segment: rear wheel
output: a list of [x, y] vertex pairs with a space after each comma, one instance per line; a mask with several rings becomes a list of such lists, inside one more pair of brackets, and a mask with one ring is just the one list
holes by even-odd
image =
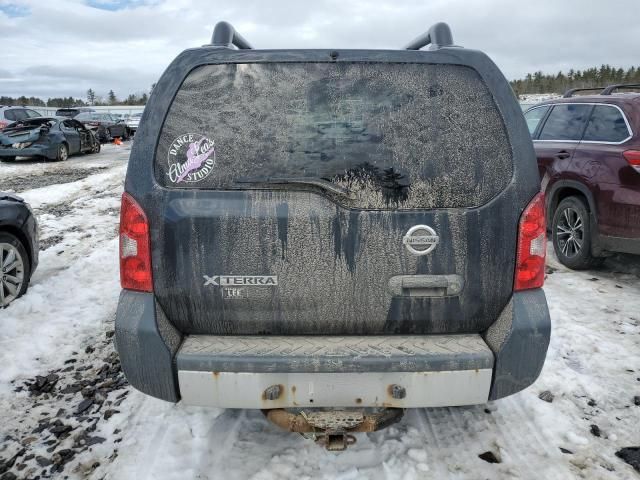
[[0, 233], [0, 309], [8, 306], [11, 302], [25, 293], [27, 289], [30, 269], [29, 260], [25, 248], [17, 237], [12, 234], [6, 233]]
[[58, 147], [56, 155], [56, 160], [59, 161], [64, 161], [68, 159], [68, 148], [66, 144], [62, 143]]
[[591, 253], [591, 229], [589, 212], [584, 201], [578, 197], [572, 196], [564, 199], [560, 202], [555, 211], [552, 222], [552, 239], [556, 254], [561, 263], [570, 268], [578, 270], [591, 268], [600, 263], [601, 259], [593, 257]]
[[17, 159], [16, 158], [15, 156], [2, 156], [4, 157], [0, 157], [0, 161], [5, 162], [13, 162]]

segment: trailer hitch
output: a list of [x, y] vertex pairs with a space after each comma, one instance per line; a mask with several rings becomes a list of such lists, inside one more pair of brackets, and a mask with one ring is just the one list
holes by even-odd
[[364, 432], [373, 432], [387, 427], [399, 421], [404, 413], [404, 409], [387, 408], [382, 410], [371, 413], [355, 410], [320, 410], [302, 411], [295, 413], [280, 409], [261, 410], [267, 419], [271, 422], [286, 430], [302, 434], [306, 438], [311, 439], [331, 451], [342, 451], [357, 441], [353, 433]]

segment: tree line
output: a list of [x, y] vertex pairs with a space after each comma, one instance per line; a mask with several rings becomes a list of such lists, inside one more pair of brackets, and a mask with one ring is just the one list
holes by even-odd
[[[546, 74], [541, 71], [529, 73], [523, 78], [510, 81], [511, 87], [517, 95], [533, 93], [562, 93], [571, 88], [586, 88], [604, 86], [616, 83], [627, 83], [640, 84], [640, 66], [635, 66], [625, 69], [603, 64], [599, 67], [593, 67], [581, 70], [570, 69], [566, 74], [561, 71], [555, 74]], [[76, 106], [114, 106], [118, 105], [131, 106], [144, 106], [148, 100], [148, 94], [145, 92], [141, 94], [131, 94], [121, 99], [111, 89], [105, 98], [97, 94], [92, 88], [86, 92], [86, 98], [61, 97], [49, 98], [46, 101], [40, 98], [23, 96], [17, 97], [0, 96], [0, 105], [25, 105], [60, 108]], [[151, 87], [151, 92], [155, 86], [155, 82]]]
[[48, 98], [46, 101], [38, 97], [30, 97], [22, 96], [18, 97], [0, 96], [0, 105], [11, 106], [20, 106], [27, 105], [37, 107], [42, 107], [65, 108], [77, 106], [141, 106], [146, 105], [149, 95], [156, 84], [154, 83], [151, 87], [149, 94], [145, 92], [141, 94], [130, 94], [120, 100], [113, 90], [109, 91], [106, 97], [99, 96], [93, 89], [89, 89], [86, 93], [86, 98], [60, 97]]
[[627, 69], [613, 67], [609, 65], [602, 65], [598, 67], [594, 67], [582, 70], [570, 69], [566, 74], [560, 70], [557, 74], [545, 74], [540, 71], [527, 74], [525, 78], [510, 81], [512, 88], [517, 95], [533, 93], [562, 93], [571, 88], [590, 88], [622, 83], [640, 84], [640, 67], [633, 66]]

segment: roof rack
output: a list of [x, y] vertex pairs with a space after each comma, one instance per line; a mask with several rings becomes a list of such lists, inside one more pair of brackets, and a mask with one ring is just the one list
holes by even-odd
[[610, 85], [603, 89], [601, 93], [601, 95], [610, 95], [616, 90], [621, 89], [636, 88], [640, 88], [640, 84], [613, 84], [615, 85]]
[[430, 49], [436, 49], [448, 46], [453, 46], [453, 40], [450, 27], [445, 22], [438, 22], [431, 26], [427, 32], [419, 36], [404, 47], [407, 50], [419, 50], [426, 45], [430, 45]]
[[588, 87], [582, 88], [573, 88], [568, 90], [563, 94], [563, 98], [568, 98], [572, 97], [574, 93], [582, 91], [590, 91], [601, 90], [606, 87], [599, 86], [601, 87], [592, 87], [586, 88]]
[[215, 25], [210, 45], [230, 48], [232, 45], [240, 49], [254, 49], [249, 42], [237, 32], [231, 24], [225, 21], [221, 21]]

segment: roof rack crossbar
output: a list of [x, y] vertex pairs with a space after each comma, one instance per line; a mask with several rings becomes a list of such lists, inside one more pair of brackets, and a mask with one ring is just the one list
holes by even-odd
[[590, 91], [601, 90], [605, 87], [591, 87], [577, 88], [573, 88], [568, 90], [563, 94], [563, 98], [568, 98], [572, 97], [574, 93], [582, 91]]
[[640, 88], [640, 84], [614, 84], [608, 86], [602, 90], [601, 95], [611, 95], [614, 91], [619, 89], [634, 88]]
[[431, 45], [431, 48], [437, 49], [438, 48], [453, 45], [452, 33], [450, 27], [445, 22], [438, 22], [431, 26], [427, 32], [419, 36], [404, 47], [407, 50], [418, 50], [427, 45]]
[[211, 44], [215, 46], [231, 47], [232, 44], [239, 49], [254, 49], [249, 42], [237, 32], [231, 24], [225, 21], [221, 21], [215, 25], [212, 37]]

